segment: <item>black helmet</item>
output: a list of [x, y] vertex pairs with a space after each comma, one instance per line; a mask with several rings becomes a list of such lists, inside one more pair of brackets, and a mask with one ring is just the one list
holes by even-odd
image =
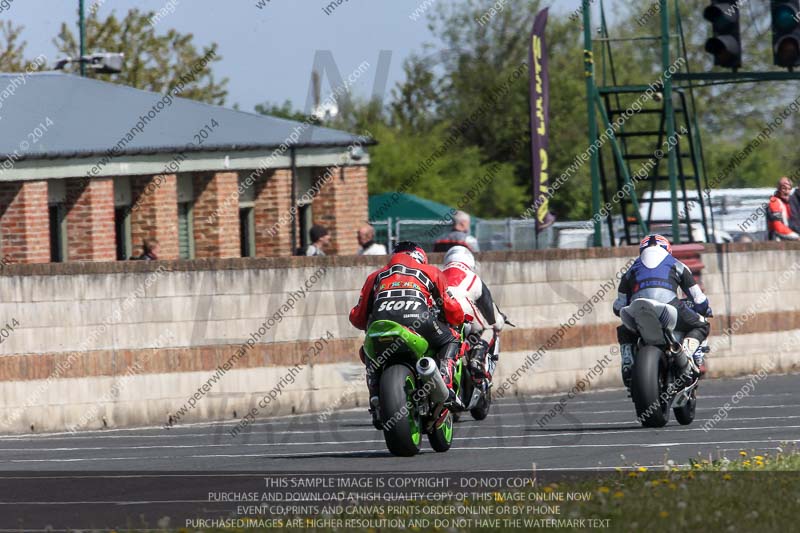
[[393, 253], [404, 253], [410, 256], [422, 264], [427, 264], [428, 262], [427, 256], [423, 248], [417, 243], [410, 241], [401, 241], [396, 244], [393, 249]]

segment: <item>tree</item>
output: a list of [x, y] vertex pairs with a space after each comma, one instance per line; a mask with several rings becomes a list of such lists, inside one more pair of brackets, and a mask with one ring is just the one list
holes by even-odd
[[432, 163], [406, 192], [442, 203], [454, 208], [461, 208], [479, 217], [500, 217], [521, 211], [524, 188], [515, 184], [513, 165], [487, 162], [478, 147], [456, 144], [442, 151], [440, 156], [434, 155], [451, 133], [447, 125], [443, 123], [437, 124], [430, 132], [416, 132], [400, 126], [390, 126], [384, 123], [378, 123], [371, 126], [371, 132], [379, 143], [370, 149], [369, 193], [374, 194], [404, 190], [404, 186], [421, 167], [422, 162], [431, 157]]
[[[531, 173], [530, 151], [528, 65], [528, 39], [533, 20], [542, 3], [538, 0], [508, 0], [499, 11], [487, 21], [485, 15], [495, 3], [488, 0], [464, 0], [448, 4], [437, 4], [438, 8], [431, 20], [431, 30], [449, 53], [443, 56], [442, 73], [443, 98], [438, 113], [449, 122], [457, 123], [492, 102], [492, 95], [505, 88], [502, 98], [488, 109], [464, 134], [464, 142], [479, 147], [489, 161], [512, 164], [515, 170], [516, 184], [530, 191]], [[586, 146], [586, 121], [580, 25], [551, 14], [548, 29], [548, 40], [551, 82], [550, 176], [555, 177], [565, 170]], [[588, 218], [591, 195], [588, 168], [583, 165], [551, 202], [551, 208], [562, 218]], [[522, 75], [514, 78], [514, 73], [521, 68]], [[520, 213], [508, 213], [511, 217]]]
[[23, 26], [14, 26], [11, 21], [0, 21], [0, 72], [15, 72], [24, 71], [28, 63], [23, 56], [27, 42], [20, 40]]
[[391, 111], [396, 124], [415, 130], [430, 130], [436, 119], [437, 108], [442, 98], [440, 84], [433, 71], [434, 66], [429, 58], [424, 58], [418, 55], [412, 55], [405, 61], [403, 67], [406, 80], [391, 91], [393, 100], [390, 105]]
[[[123, 52], [126, 56], [122, 73], [113, 75], [99, 74], [87, 70], [87, 75], [112, 82], [161, 93], [165, 93], [176, 87], [181, 77], [194, 72], [193, 65], [202, 66], [201, 60], [206, 57], [206, 62], [181, 93], [182, 97], [223, 106], [227, 95], [227, 78], [217, 81], [212, 70], [212, 65], [222, 59], [217, 53], [218, 44], [213, 43], [199, 51], [193, 42], [193, 33], [183, 34], [174, 29], [169, 29], [163, 34], [157, 34], [152, 20], [156, 12], [145, 12], [133, 8], [120, 20], [114, 12], [101, 21], [96, 11], [92, 11], [86, 19], [87, 51]], [[77, 57], [79, 53], [79, 41], [66, 23], [62, 23], [60, 31], [54, 43], [60, 52], [70, 57]]]

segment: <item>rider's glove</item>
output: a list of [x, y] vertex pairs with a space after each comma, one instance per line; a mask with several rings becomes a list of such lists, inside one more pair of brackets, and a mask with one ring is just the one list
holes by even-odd
[[710, 310], [709, 303], [707, 299], [701, 303], [694, 303], [693, 306], [694, 311], [701, 315], [706, 316], [710, 316], [707, 314]]

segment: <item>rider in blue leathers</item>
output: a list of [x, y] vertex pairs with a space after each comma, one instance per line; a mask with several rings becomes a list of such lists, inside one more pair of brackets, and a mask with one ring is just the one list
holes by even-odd
[[[618, 340], [620, 344], [622, 377], [626, 387], [630, 387], [631, 373], [633, 362], [633, 348], [637, 343], [639, 335], [626, 314], [626, 309], [634, 300], [646, 298], [658, 306], [673, 306], [677, 311], [677, 320], [674, 330], [686, 333], [682, 344], [684, 357], [679, 357], [678, 366], [682, 373], [688, 373], [693, 365], [702, 375], [705, 370], [701, 360], [695, 361], [693, 357], [699, 345], [708, 337], [710, 326], [704, 317], [712, 315], [708, 299], [696, 282], [689, 268], [672, 256], [672, 249], [668, 240], [660, 235], [649, 235], [640, 242], [640, 256], [622, 278], [618, 290], [618, 296], [613, 305], [614, 313], [623, 319], [623, 325], [618, 328]], [[691, 300], [691, 304], [679, 299], [677, 291], [679, 287]], [[699, 369], [694, 363], [700, 363]]]

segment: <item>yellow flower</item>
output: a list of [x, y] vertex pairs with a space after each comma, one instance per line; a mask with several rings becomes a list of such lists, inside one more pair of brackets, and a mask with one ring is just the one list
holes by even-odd
[[606, 494], [610, 492], [610, 490], [609, 488], [605, 486], [602, 486], [597, 490], [601, 493]]
[[763, 461], [764, 457], [759, 455], [755, 455], [757, 456], [753, 456], [753, 459], [761, 461]]
[[654, 480], [651, 482], [651, 486], [655, 487], [657, 486], [662, 482], [659, 480]]
[[543, 488], [543, 492], [548, 493], [549, 493], [553, 492], [553, 488], [547, 486]]
[[741, 450], [740, 453], [739, 451], [740, 456], [745, 457], [748, 455], [746, 451]]
[[729, 474], [724, 474], [723, 477], [724, 480], [728, 480], [732, 479], [732, 476]]
[[638, 474], [637, 473], [632, 471], [633, 472], [629, 472], [628, 475], [629, 477], [634, 478], [638, 476]]
[[659, 514], [660, 517], [663, 518], [667, 518], [669, 515], [670, 514], [666, 511], [664, 511], [662, 510]]
[[638, 469], [639, 472], [647, 472], [647, 467], [641, 466]]
[[699, 463], [694, 463], [692, 468], [699, 469], [703, 466]]
[[615, 498], [620, 498], [624, 497], [624, 493], [622, 491], [618, 491], [613, 494], [614, 499]]

